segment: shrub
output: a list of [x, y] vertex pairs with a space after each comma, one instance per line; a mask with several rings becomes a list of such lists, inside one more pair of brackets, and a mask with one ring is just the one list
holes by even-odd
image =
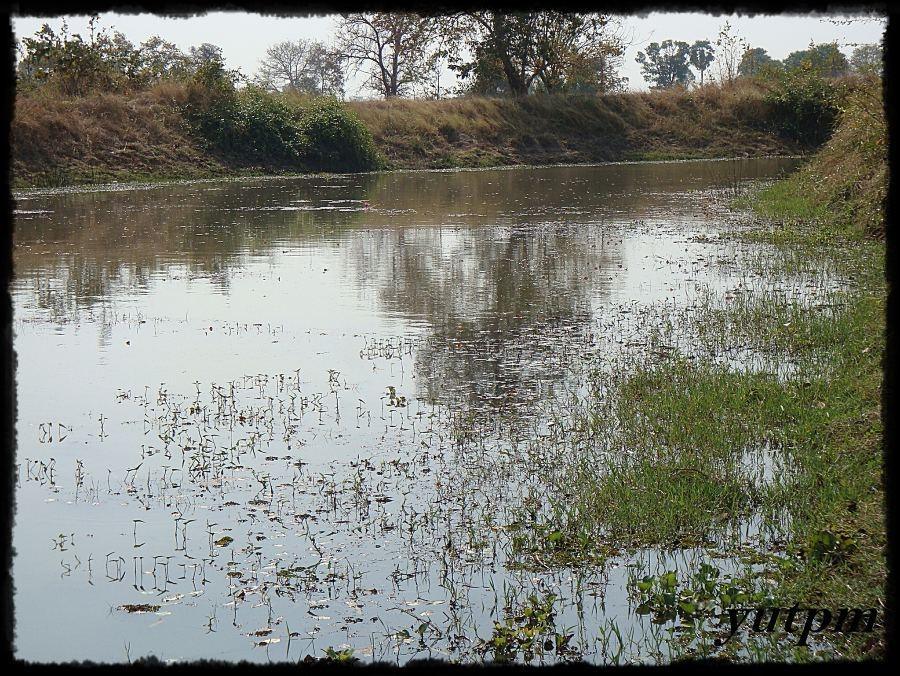
[[238, 95], [234, 118], [231, 125], [231, 147], [240, 153], [243, 158], [263, 163], [294, 164], [299, 163], [302, 157], [303, 142], [289, 106], [279, 97], [257, 88], [249, 87]]
[[255, 86], [237, 92], [227, 71], [215, 66], [201, 68], [191, 80], [182, 110], [192, 129], [210, 146], [237, 164], [265, 165], [324, 171], [347, 172], [374, 170], [381, 165], [370, 133], [357, 116], [334, 98], [295, 97], [269, 92]]
[[784, 138], [796, 141], [808, 146], [818, 146], [828, 140], [835, 128], [839, 112], [837, 91], [833, 82], [825, 78], [808, 65], [787, 71], [770, 71], [765, 75], [769, 89], [765, 101], [770, 105], [772, 123], [775, 131]]
[[302, 145], [301, 154], [306, 165], [315, 170], [342, 172], [369, 171], [379, 168], [382, 164], [375, 147], [372, 135], [356, 114], [334, 98], [314, 98], [298, 110], [297, 123]]
[[227, 72], [216, 63], [211, 62], [201, 67], [188, 83], [185, 103], [182, 107], [182, 113], [193, 131], [215, 149], [226, 152], [230, 150], [233, 128], [237, 114], [238, 100], [233, 81], [227, 76]]

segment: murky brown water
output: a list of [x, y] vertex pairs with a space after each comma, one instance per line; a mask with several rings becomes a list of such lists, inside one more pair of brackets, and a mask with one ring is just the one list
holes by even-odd
[[[466, 528], [465, 514], [488, 512], [497, 495], [453, 493], [459, 474], [498, 471], [501, 430], [538, 430], [540, 401], [570, 384], [584, 357], [604, 337], [603, 324], [640, 306], [687, 303], [698, 285], [729, 284], [728, 274], [709, 262], [724, 249], [713, 242], [721, 224], [702, 195], [778, 175], [794, 160], [752, 160], [243, 180], [76, 193], [26, 194], [17, 197], [14, 300], [19, 405], [14, 573], [17, 657], [29, 660], [123, 660], [149, 654], [172, 660], [199, 658], [285, 660], [349, 645], [361, 659], [473, 658], [476, 638], [487, 638], [508, 597], [525, 589], [554, 590], [562, 599], [558, 622], [576, 629], [587, 660], [603, 661], [596, 648], [598, 628], [609, 618], [640, 628], [622, 592], [626, 567], [621, 562], [601, 571], [550, 571], [538, 574], [508, 569], [502, 541]], [[118, 606], [144, 603], [160, 607], [149, 614], [128, 614]], [[459, 450], [474, 430], [481, 455]]]

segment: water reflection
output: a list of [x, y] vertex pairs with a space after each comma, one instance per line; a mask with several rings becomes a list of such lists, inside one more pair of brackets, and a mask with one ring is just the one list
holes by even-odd
[[[135, 655], [154, 649], [163, 631], [174, 654], [266, 659], [237, 645], [237, 589], [292, 589], [306, 578], [279, 579], [272, 570], [315, 561], [312, 539], [327, 550], [328, 574], [310, 568], [308, 605], [292, 599], [279, 609], [304, 636], [320, 630], [324, 645], [368, 645], [370, 628], [345, 619], [365, 599], [367, 620], [376, 615], [398, 630], [414, 597], [432, 595], [430, 603], [454, 602], [448, 612], [447, 636], [488, 635], [502, 602], [497, 590], [523, 583], [497, 564], [497, 544], [472, 542], [465, 516], [496, 507], [493, 481], [478, 495], [446, 443], [448, 436], [475, 426], [486, 440], [499, 410], [506, 425], [515, 426], [551, 391], [564, 386], [581, 349], [595, 340], [597, 309], [642, 286], [652, 273], [640, 261], [679, 247], [679, 281], [700, 271], [685, 264], [680, 227], [706, 223], [687, 196], [700, 189], [728, 189], [735, 181], [773, 175], [790, 161], [752, 161], [418, 173], [210, 182], [121, 191], [19, 196], [13, 286], [19, 366], [19, 458], [27, 478], [59, 459], [59, 476], [85, 476], [90, 498], [46, 493], [31, 480], [18, 487], [17, 566], [40, 582], [57, 577], [59, 561], [44, 552], [50, 538], [71, 530], [100, 575], [105, 553], [115, 551], [142, 581], [141, 555], [187, 567], [178, 594], [208, 593], [210, 607], [186, 603], [156, 631], [140, 634], [107, 609], [139, 598], [113, 586], [77, 586], [73, 580], [17, 588], [18, 655], [121, 659], [122, 636], [135, 641]], [[493, 478], [509, 468], [509, 501], [531, 490], [511, 468], [518, 460], [490, 457], [475, 469]], [[242, 635], [278, 624], [256, 596], [241, 608]], [[186, 521], [193, 521], [191, 557], [201, 554], [207, 587], [196, 588], [197, 560], [183, 558]], [[48, 420], [69, 430], [64, 446], [45, 446]], [[66, 600], [51, 623], [42, 611], [55, 593]], [[227, 533], [244, 548], [234, 554], [214, 544]], [[408, 399], [407, 407], [385, 401], [386, 386]], [[460, 422], [449, 405], [461, 402], [472, 416]], [[104, 639], [78, 635], [87, 626], [103, 628]], [[640, 221], [668, 224], [647, 236]], [[326, 594], [339, 609], [318, 612]], [[446, 559], [451, 539], [462, 559]], [[197, 635], [217, 621], [221, 633]], [[134, 541], [138, 521], [146, 546]], [[228, 407], [221, 392], [237, 392]]]
[[[153, 276], [179, 263], [188, 276], [209, 278], [221, 292], [227, 291], [230, 272], [242, 265], [247, 256], [271, 254], [280, 247], [338, 247], [359, 239], [372, 259], [365, 271], [378, 270], [383, 279], [396, 269], [393, 247], [409, 244], [420, 249], [443, 239], [439, 266], [452, 275], [451, 258], [463, 258], [472, 269], [493, 275], [495, 265], [520, 265], [522, 259], [506, 261], [494, 246], [480, 246], [481, 238], [464, 237], [454, 245], [451, 226], [526, 226], [509, 231], [510, 254], [518, 246], [531, 246], [530, 252], [553, 249], [557, 240], [525, 243], [536, 225], [555, 223], [567, 225], [641, 218], [674, 205], [685, 191], [728, 185], [732, 181], [771, 175], [784, 159], [727, 162], [667, 163], [511, 170], [407, 173], [173, 185], [140, 190], [18, 196], [15, 242], [17, 289], [32, 285], [37, 306], [53, 310], [55, 317], [71, 319], [76, 308], [122, 293], [148, 289]], [[579, 264], [570, 255], [578, 249], [568, 238], [569, 249], [552, 252], [562, 266]], [[397, 234], [380, 240], [370, 229], [401, 228]], [[440, 235], [408, 232], [424, 226], [443, 226]], [[425, 303], [418, 294], [413, 313]]]
[[[148, 312], [138, 298], [154, 294], [164, 282], [183, 281], [183, 297], [166, 296], [166, 317], [182, 317], [214, 296], [229, 296], [235, 276], [254, 274], [254, 292], [258, 298], [285, 297], [287, 284], [297, 284], [291, 306], [296, 312], [326, 294], [325, 286], [356, 289], [357, 300], [341, 309], [365, 332], [373, 312], [428, 326], [428, 344], [418, 357], [420, 369], [431, 373], [419, 387], [431, 399], [461, 383], [464, 389], [497, 395], [518, 387], [517, 378], [499, 374], [499, 360], [484, 361], [484, 355], [514, 346], [518, 352], [555, 327], [584, 325], [593, 299], [602, 298], [621, 267], [621, 240], [613, 230], [622, 224], [661, 214], [676, 215], [690, 209], [684, 193], [768, 175], [791, 163], [780, 159], [726, 162], [663, 163], [512, 170], [407, 173], [199, 183], [136, 190], [19, 196], [15, 238], [16, 294], [20, 320], [47, 320], [59, 325], [84, 318], [101, 322], [118, 307]], [[341, 262], [339, 276], [296, 275], [301, 265], [326, 273], [329, 260]], [[268, 260], [268, 270], [251, 267]], [[519, 358], [535, 363], [535, 354]]]

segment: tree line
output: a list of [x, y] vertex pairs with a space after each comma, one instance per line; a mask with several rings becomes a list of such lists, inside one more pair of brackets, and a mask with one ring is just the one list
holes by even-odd
[[[604, 93], [624, 88], [625, 80], [617, 75], [625, 47], [618, 24], [607, 14], [548, 11], [505, 13], [487, 10], [428, 17], [402, 12], [341, 14], [334, 41], [330, 48], [319, 42], [302, 40], [281, 42], [271, 47], [262, 61], [256, 83], [270, 89], [343, 94], [344, 74], [361, 74], [368, 89], [385, 98], [417, 95], [439, 99], [443, 93], [522, 96], [540, 91], [559, 92]], [[456, 75], [462, 85], [452, 90], [439, 87], [443, 64]]]
[[643, 77], [652, 88], [687, 87], [696, 83], [697, 78], [692, 68], [696, 70], [702, 87], [707, 70], [716, 70], [720, 84], [730, 84], [740, 77], [775, 77], [779, 75], [805, 69], [823, 77], [836, 78], [852, 74], [880, 75], [882, 68], [882, 50], [880, 45], [870, 44], [856, 45], [849, 60], [834, 43], [810, 44], [807, 49], [794, 51], [781, 61], [772, 58], [764, 48], [754, 47], [735, 33], [729, 22], [725, 22], [714, 44], [710, 41], [697, 41], [692, 44], [682, 41], [668, 39], [659, 43], [653, 42], [637, 54], [636, 60], [640, 64]]
[[[164, 79], [190, 79], [211, 63], [235, 82], [270, 91], [292, 92], [343, 97], [348, 75], [361, 74], [367, 88], [383, 98], [472, 94], [522, 96], [537, 92], [604, 93], [624, 88], [626, 80], [617, 75], [625, 48], [619, 25], [609, 15], [550, 11], [504, 13], [487, 10], [428, 17], [410, 13], [351, 13], [341, 15], [331, 45], [315, 40], [283, 41], [269, 47], [253, 77], [226, 68], [221, 48], [208, 42], [184, 52], [172, 43], [156, 35], [136, 46], [119, 31], [99, 26], [98, 16], [90, 18], [87, 36], [70, 33], [65, 22], [57, 33], [46, 23], [39, 31], [18, 41], [17, 82], [22, 91], [51, 84], [62, 94], [79, 95], [94, 91], [120, 91], [140, 89]], [[456, 88], [441, 87], [442, 65], [455, 73], [461, 84]]]
[[[101, 27], [97, 15], [89, 19], [88, 35], [70, 34], [65, 22], [58, 33], [45, 24], [36, 34], [18, 41], [17, 81], [23, 90], [51, 83], [63, 94], [78, 95], [93, 91], [118, 91], [144, 88], [164, 79], [190, 79], [210, 68], [236, 85], [244, 84], [272, 92], [291, 92], [344, 98], [348, 75], [361, 75], [367, 89], [384, 98], [411, 96], [434, 98], [450, 95], [524, 96], [538, 92], [600, 94], [624, 90], [628, 80], [619, 74], [627, 44], [621, 24], [608, 14], [555, 11], [505, 12], [479, 10], [432, 17], [400, 12], [342, 14], [330, 45], [316, 40], [283, 41], [270, 46], [252, 78], [226, 68], [221, 47], [206, 42], [185, 52], [157, 35], [135, 46], [120, 32]], [[882, 57], [879, 45], [858, 45], [849, 60], [834, 43], [814, 45], [792, 53], [782, 61], [772, 59], [764, 48], [750, 46], [726, 22], [715, 40], [652, 42], [636, 55], [644, 78], [652, 88], [686, 87], [715, 80], [726, 85], [741, 77], [754, 77], [806, 68], [831, 79], [851, 73], [880, 73]], [[458, 86], [441, 88], [440, 77], [444, 66], [456, 75]]]

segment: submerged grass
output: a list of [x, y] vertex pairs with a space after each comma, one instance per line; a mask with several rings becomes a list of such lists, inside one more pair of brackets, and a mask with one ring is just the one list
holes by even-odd
[[[743, 200], [761, 220], [732, 234], [734, 239], [754, 243], [763, 253], [750, 261], [756, 284], [732, 295], [699, 294], [691, 311], [675, 329], [670, 325], [645, 338], [648, 345], [671, 345], [680, 334], [681, 346], [650, 359], [633, 356], [594, 376], [593, 392], [576, 416], [589, 434], [588, 453], [574, 466], [554, 509], [564, 533], [592, 533], [605, 545], [673, 549], [716, 544], [728, 551], [745, 551], [750, 541], [725, 537], [749, 525], [760, 574], [774, 582], [773, 601], [785, 606], [884, 609], [885, 547], [880, 410], [886, 284], [883, 276], [882, 213], [872, 214], [870, 195], [847, 195], [842, 183], [831, 176], [828, 163], [860, 130], [854, 117], [841, 128], [823, 154], [793, 176]], [[859, 657], [883, 652], [883, 633], [849, 634], [834, 638], [833, 656]], [[764, 448], [775, 460], [761, 475], [747, 471], [747, 456]], [[804, 659], [804, 649], [768, 647], [765, 658]], [[844, 198], [822, 194], [821, 184], [837, 186]], [[742, 350], [741, 358], [722, 361], [722, 354]], [[684, 336], [692, 336], [696, 344], [685, 349]], [[877, 164], [867, 173], [884, 177]]]

